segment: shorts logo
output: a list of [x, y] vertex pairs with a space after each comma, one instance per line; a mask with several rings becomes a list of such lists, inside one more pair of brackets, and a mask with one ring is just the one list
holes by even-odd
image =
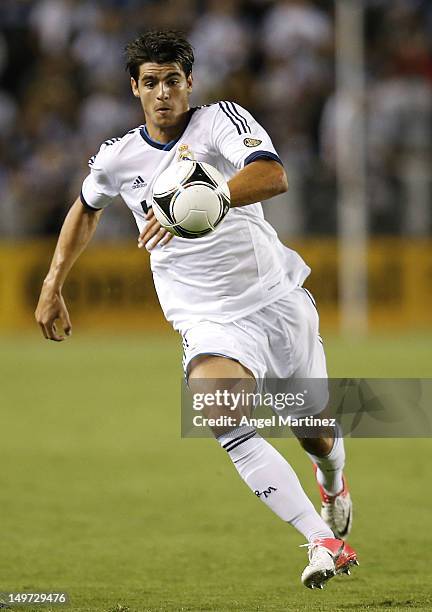
[[181, 144], [178, 148], [178, 161], [186, 161], [184, 160], [194, 161], [195, 158], [193, 152], [189, 150], [189, 145], [185, 144]]
[[261, 144], [262, 142], [262, 140], [251, 138], [245, 138], [243, 142], [244, 142], [245, 146], [250, 147], [255, 147]]

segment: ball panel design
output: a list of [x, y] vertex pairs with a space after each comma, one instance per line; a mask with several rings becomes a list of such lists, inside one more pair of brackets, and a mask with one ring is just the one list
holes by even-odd
[[[215, 222], [215, 227], [224, 219], [228, 212], [230, 207], [230, 201], [228, 196], [228, 198], [223, 194], [219, 193], [220, 201], [220, 206], [219, 215], [216, 221]], [[227, 187], [228, 191], [230, 190]]]
[[[200, 183], [193, 183], [195, 184], [186, 185], [177, 195], [173, 212], [173, 218], [184, 227], [190, 231], [194, 231], [185, 224], [188, 216], [192, 211], [200, 212], [204, 212], [207, 219], [207, 223], [213, 227], [220, 215], [220, 199], [217, 193], [210, 187], [206, 184]], [[201, 231], [203, 228], [197, 228], [197, 231]]]
[[176, 224], [174, 222], [167, 216], [162, 208], [160, 208], [156, 202], [153, 202], [153, 207], [152, 205], [153, 212], [156, 218], [163, 227], [168, 228]]
[[223, 175], [208, 163], [185, 160], [170, 166], [156, 179], [153, 189], [153, 203], [154, 213], [159, 223], [173, 234], [187, 238], [198, 238], [211, 232], [219, 225], [229, 211], [230, 199], [229, 189]]
[[213, 229], [209, 227], [204, 231], [197, 233], [193, 233], [188, 231], [184, 229], [180, 226], [176, 226], [175, 231], [176, 232], [172, 231], [172, 233], [181, 237], [189, 239], [194, 239], [202, 237], [212, 232], [214, 230]]
[[[160, 196], [153, 196], [153, 207], [154, 213], [160, 223], [165, 225], [166, 222], [170, 225], [174, 225], [176, 222], [173, 218], [171, 212], [171, 205], [173, 198], [177, 192], [177, 190], [173, 190], [173, 191], [166, 195]], [[165, 219], [164, 223], [159, 219], [156, 213], [156, 209], [160, 212], [162, 220]]]
[[219, 170], [209, 164], [203, 162], [200, 164], [205, 172], [219, 191], [221, 191], [226, 198], [230, 199], [230, 194], [226, 179], [219, 171]]
[[181, 224], [181, 228], [189, 232], [194, 233], [200, 233], [204, 231], [211, 230], [213, 229], [212, 225], [209, 221], [207, 211], [203, 210], [190, 210], [187, 215], [183, 220]]
[[156, 180], [153, 187], [153, 192], [154, 196], [160, 196], [167, 195], [168, 193], [176, 191], [179, 185], [186, 181], [193, 172], [195, 170], [196, 162], [192, 161], [181, 161], [166, 168]]

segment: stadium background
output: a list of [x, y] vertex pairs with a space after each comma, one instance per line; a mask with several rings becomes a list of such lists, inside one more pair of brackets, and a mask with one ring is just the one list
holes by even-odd
[[[265, 212], [286, 243], [298, 249], [314, 271], [307, 283], [317, 298], [332, 376], [371, 376], [426, 377], [431, 375], [432, 275], [431, 208], [432, 88], [432, 5], [426, 0], [363, 0], [366, 94], [351, 107], [335, 104], [336, 2], [300, 0], [186, 0], [168, 1], [110, 0], [3, 0], [0, 6], [0, 308], [2, 412], [0, 503], [2, 550], [7, 563], [0, 572], [0, 590], [69, 589], [75, 610], [265, 610], [412, 609], [431, 609], [430, 535], [418, 527], [428, 524], [427, 454], [431, 450], [429, 440], [348, 440], [351, 480], [356, 496], [356, 524], [352, 539], [364, 563], [353, 581], [332, 587], [318, 600], [301, 591], [298, 580], [305, 554], [294, 547], [302, 542], [248, 496], [216, 447], [207, 440], [179, 440], [180, 345], [159, 312], [145, 254], [137, 250], [135, 223], [119, 201], [104, 214], [95, 239], [70, 276], [65, 289], [75, 335], [62, 345], [43, 342], [32, 317], [60, 225], [87, 172], [86, 161], [105, 139], [122, 134], [143, 121], [140, 108], [130, 94], [121, 52], [126, 42], [144, 27], [175, 27], [188, 31], [196, 52], [194, 105], [229, 98], [248, 108], [268, 130], [287, 168], [290, 192], [265, 206]], [[368, 333], [340, 334], [340, 236], [338, 218], [338, 168], [335, 137], [336, 111], [352, 117], [360, 105], [365, 117], [366, 190], [368, 262], [367, 294]], [[276, 443], [288, 455], [313, 499], [317, 502], [309, 465], [293, 442]]]

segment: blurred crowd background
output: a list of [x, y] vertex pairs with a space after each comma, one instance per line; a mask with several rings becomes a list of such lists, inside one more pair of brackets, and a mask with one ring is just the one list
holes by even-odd
[[[57, 233], [67, 210], [79, 192], [89, 159], [105, 139], [120, 135], [143, 122], [140, 106], [130, 93], [128, 74], [124, 70], [123, 46], [143, 29], [166, 27], [181, 29], [188, 33], [196, 52], [194, 105], [231, 98], [251, 111], [270, 133], [288, 171], [291, 186], [286, 204], [279, 212], [285, 231], [294, 235], [335, 234], [337, 230], [335, 149], [335, 2], [328, 0], [1, 0], [0, 13], [0, 235], [7, 238], [38, 237]], [[432, 2], [425, 0], [362, 0], [365, 7], [366, 95], [360, 102], [366, 112], [367, 196], [369, 232], [376, 234], [423, 235], [431, 234], [432, 122]], [[113, 206], [98, 234], [101, 238], [123, 237], [137, 232], [125, 206]], [[354, 109], [337, 109], [349, 115]]]

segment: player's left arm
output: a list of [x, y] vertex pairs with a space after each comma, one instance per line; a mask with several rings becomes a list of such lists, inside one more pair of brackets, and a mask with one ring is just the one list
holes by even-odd
[[238, 207], [254, 203], [265, 200], [282, 193], [286, 192], [288, 188], [288, 182], [286, 173], [282, 165], [277, 161], [270, 159], [263, 158], [252, 162], [245, 167], [232, 177], [228, 182], [228, 186], [230, 191], [231, 207]]
[[288, 187], [287, 178], [282, 162], [275, 149], [271, 139], [266, 131], [247, 110], [234, 102], [222, 101], [212, 106], [214, 114], [211, 132], [211, 147], [216, 156], [222, 156], [238, 171], [228, 182], [232, 208], [255, 203], [285, 192]]

